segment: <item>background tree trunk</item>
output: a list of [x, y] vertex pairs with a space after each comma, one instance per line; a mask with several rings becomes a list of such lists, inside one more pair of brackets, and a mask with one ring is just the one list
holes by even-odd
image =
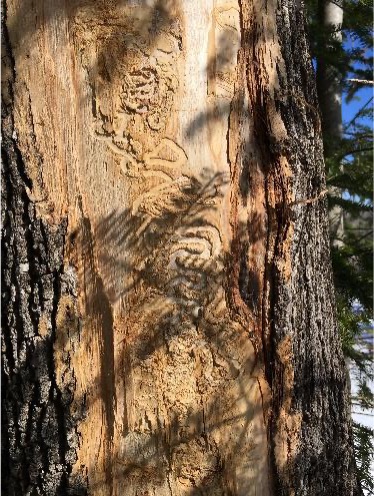
[[[324, 35], [323, 39], [325, 43], [324, 47], [320, 46], [319, 56], [317, 62], [317, 80], [320, 106], [322, 117], [322, 125], [325, 138], [326, 136], [325, 150], [328, 156], [334, 151], [342, 137], [343, 128], [342, 123], [342, 92], [341, 75], [336, 67], [332, 67], [330, 62], [331, 52], [335, 47], [331, 46], [332, 41], [338, 44], [342, 44], [343, 7], [340, 1], [319, 0], [319, 18]], [[323, 48], [325, 49], [325, 56], [323, 56]]]
[[6, 494], [173, 495], [355, 495], [349, 407], [342, 354], [336, 329], [330, 267], [323, 159], [315, 89], [300, 10], [288, 2], [212, 0], [85, 2], [6, 1], [4, 38], [3, 281], [3, 465], [3, 486]]
[[[324, 155], [327, 160], [333, 158], [336, 153], [341, 149], [341, 144], [343, 136], [342, 107], [342, 77], [339, 70], [331, 64], [334, 51], [337, 55], [337, 48], [342, 42], [343, 9], [340, 1], [319, 0], [318, 7], [321, 27], [324, 34], [317, 59], [317, 81], [318, 97], [320, 105], [323, 135], [324, 139]], [[336, 205], [329, 210], [330, 234], [334, 246], [339, 247], [343, 246], [344, 228], [344, 212], [342, 206]], [[332, 187], [329, 192], [334, 196], [341, 197], [341, 189]], [[332, 47], [332, 42], [338, 45]]]

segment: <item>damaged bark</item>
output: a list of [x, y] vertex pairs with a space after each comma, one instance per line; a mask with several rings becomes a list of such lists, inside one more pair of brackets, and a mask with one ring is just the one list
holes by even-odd
[[5, 494], [168, 495], [356, 495], [348, 400], [344, 366], [335, 322], [328, 239], [323, 159], [317, 100], [300, 7], [288, 2], [230, 1], [82, 2], [7, 1], [4, 13], [3, 150], [3, 474]]
[[[239, 79], [248, 83], [242, 90], [238, 109], [233, 108], [229, 140], [234, 149], [231, 160], [234, 170], [235, 203], [232, 209], [232, 223], [239, 234], [240, 223], [244, 224], [237, 242], [238, 251], [234, 250], [234, 269], [229, 288], [240, 285], [239, 270], [247, 274], [245, 289], [239, 291], [247, 297], [255, 292], [257, 304], [253, 310], [255, 332], [262, 345], [262, 361], [271, 393], [268, 425], [275, 494], [358, 494], [353, 457], [349, 399], [344, 362], [335, 317], [333, 287], [331, 275], [325, 181], [320, 122], [314, 77], [305, 34], [305, 22], [300, 6], [289, 2], [242, 2], [242, 47], [238, 59]], [[260, 239], [258, 227], [253, 233], [253, 227], [258, 219], [260, 228], [267, 233]], [[250, 126], [246, 121], [246, 114], [253, 117]]]
[[[72, 483], [69, 478], [76, 456], [78, 441], [76, 424], [82, 413], [71, 409], [74, 392], [74, 371], [70, 369], [70, 352], [65, 344], [59, 343], [57, 335], [61, 326], [66, 326], [67, 331], [66, 340], [70, 340], [69, 349], [73, 348], [79, 332], [79, 323], [75, 314], [76, 278], [73, 271], [64, 266], [64, 248], [66, 232], [66, 219], [57, 225], [52, 225], [37, 215], [35, 202], [30, 198], [33, 185], [25, 166], [23, 158], [18, 146], [13, 120], [13, 98], [14, 68], [6, 28], [3, 33], [3, 97], [2, 116], [3, 120], [2, 163], [2, 493], [9, 495], [33, 494], [48, 495], [85, 494], [79, 481]], [[55, 354], [61, 355], [63, 370], [57, 370], [55, 364]]]

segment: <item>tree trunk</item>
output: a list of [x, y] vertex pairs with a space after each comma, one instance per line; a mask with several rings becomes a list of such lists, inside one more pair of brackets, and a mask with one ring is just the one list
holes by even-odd
[[[332, 46], [332, 42], [341, 45], [342, 39], [343, 10], [341, 0], [337, 1], [319, 0], [318, 5], [321, 30], [326, 34], [322, 38], [324, 45], [319, 47], [317, 62], [317, 83], [318, 97], [320, 105], [323, 135], [324, 139], [324, 154], [327, 159], [331, 159], [341, 148], [341, 143], [343, 136], [342, 107], [342, 85], [341, 81], [342, 77], [337, 67], [332, 64], [332, 54], [336, 51], [337, 47]], [[330, 236], [335, 247], [343, 247], [344, 227], [344, 209], [340, 206], [336, 205], [329, 209]], [[330, 187], [330, 194], [337, 197], [341, 197], [341, 189], [334, 187]], [[331, 36], [328, 41], [326, 38], [328, 32]]]
[[[325, 148], [328, 156], [334, 151], [342, 137], [343, 128], [342, 123], [342, 95], [341, 74], [337, 68], [332, 66], [330, 60], [332, 56], [331, 52], [336, 51], [336, 47], [332, 46], [332, 41], [338, 45], [342, 43], [343, 8], [340, 1], [319, 0], [318, 9], [321, 28], [326, 34], [322, 38], [326, 45], [320, 48], [317, 63], [317, 79], [319, 99], [322, 118], [323, 133], [326, 138]], [[326, 39], [328, 32], [330, 35], [329, 39]]]
[[304, 32], [304, 19], [299, 7], [287, 2], [210, 0], [148, 1], [6, 1], [4, 13], [3, 126], [3, 491], [8, 495], [35, 494], [138, 495], [356, 495], [348, 396], [343, 361], [334, 315], [321, 137], [314, 80]]

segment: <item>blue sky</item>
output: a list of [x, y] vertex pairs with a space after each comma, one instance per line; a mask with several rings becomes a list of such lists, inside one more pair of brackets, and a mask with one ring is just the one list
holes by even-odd
[[[365, 86], [357, 92], [353, 100], [352, 100], [347, 104], [344, 96], [343, 98], [342, 113], [343, 117], [343, 121], [347, 123], [353, 118], [360, 109], [373, 95], [373, 88]], [[365, 119], [365, 123], [369, 124], [371, 119]], [[372, 101], [370, 105], [374, 104]]]

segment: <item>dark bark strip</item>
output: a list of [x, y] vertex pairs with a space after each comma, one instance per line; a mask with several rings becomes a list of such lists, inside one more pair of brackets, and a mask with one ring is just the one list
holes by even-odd
[[[287, 11], [290, 29], [284, 29], [285, 18], [278, 17], [278, 31], [282, 53], [287, 69], [287, 76], [281, 83], [282, 92], [295, 95], [285, 102], [279, 101], [279, 107], [293, 146], [290, 150], [292, 159], [291, 166], [296, 178], [294, 188], [296, 201], [314, 199], [311, 203], [296, 203], [292, 210], [295, 234], [291, 250], [293, 273], [287, 299], [285, 287], [280, 283], [277, 290], [281, 303], [274, 325], [276, 332], [287, 324], [293, 331], [294, 385], [292, 400], [295, 410], [303, 413], [298, 452], [294, 461], [294, 486], [297, 494], [351, 495], [359, 493], [355, 475], [350, 413], [349, 391], [346, 382], [346, 371], [336, 321], [329, 244], [329, 233], [326, 196], [319, 194], [326, 189], [320, 126], [316, 119], [318, 104], [313, 74], [306, 37], [305, 20], [301, 10], [294, 2], [282, 1], [280, 7], [283, 12]], [[288, 300], [292, 311], [286, 308]]]
[[[233, 233], [232, 266], [228, 296], [239, 316], [247, 320], [248, 329], [252, 332], [272, 395], [268, 419], [270, 454], [274, 475], [274, 495], [358, 495], [354, 471], [349, 404], [345, 367], [336, 324], [331, 274], [323, 156], [315, 82], [305, 35], [304, 18], [300, 6], [286, 0], [280, 3], [256, 1], [250, 3], [241, 1], [242, 44], [238, 60], [238, 81], [247, 80], [247, 87], [239, 86], [237, 100], [243, 104], [233, 103], [230, 118], [229, 143], [233, 143], [230, 155], [234, 201], [231, 214]], [[249, 185], [245, 191], [240, 185], [245, 182]], [[246, 126], [246, 114], [252, 123]]]
[[81, 413], [79, 408], [72, 412], [75, 383], [74, 375], [69, 369], [69, 354], [59, 350], [62, 357], [62, 379], [58, 378], [55, 367], [56, 334], [60, 325], [69, 326], [69, 322], [58, 322], [62, 298], [72, 298], [76, 297], [74, 272], [63, 267], [66, 221], [55, 227], [37, 216], [36, 205], [28, 196], [33, 187], [26, 170], [13, 127], [13, 87], [15, 79], [14, 66], [5, 23], [3, 19], [2, 41], [3, 47], [2, 122], [3, 126], [2, 169], [2, 382], [2, 490], [4, 495], [19, 496], [24, 494], [47, 495], [85, 494], [84, 483], [68, 481], [75, 459], [78, 440], [75, 427]]

